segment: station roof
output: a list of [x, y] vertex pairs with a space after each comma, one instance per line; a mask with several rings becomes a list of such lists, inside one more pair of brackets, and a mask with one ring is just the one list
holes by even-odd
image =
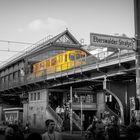
[[76, 38], [70, 33], [68, 29], [65, 30], [65, 31], [53, 37], [49, 38], [45, 38], [34, 44], [29, 47], [29, 49], [25, 51], [24, 50], [22, 55], [21, 53], [19, 54], [18, 54], [12, 58], [6, 63], [5, 63], [1, 66], [0, 67], [1, 70], [10, 65], [17, 62], [18, 61], [24, 60], [24, 58], [34, 53], [35, 52], [42, 50], [53, 45], [53, 46], [58, 45], [69, 46], [73, 46], [74, 48], [78, 48], [88, 53], [89, 55], [89, 52], [88, 52], [81, 47], [82, 46]]

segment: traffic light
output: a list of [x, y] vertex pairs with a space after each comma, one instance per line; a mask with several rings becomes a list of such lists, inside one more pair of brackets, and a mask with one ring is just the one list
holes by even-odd
[[137, 98], [135, 98], [135, 110], [139, 110], [140, 109], [139, 104], [140, 106], [139, 99]]

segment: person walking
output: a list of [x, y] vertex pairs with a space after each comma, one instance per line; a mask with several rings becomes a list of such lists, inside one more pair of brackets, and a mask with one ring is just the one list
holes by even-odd
[[50, 119], [49, 119], [45, 121], [46, 131], [42, 136], [42, 140], [62, 140], [62, 136], [61, 133], [55, 131], [55, 124], [54, 120]]
[[96, 124], [95, 137], [96, 140], [105, 140], [105, 127], [102, 121], [100, 120], [98, 120]]
[[15, 124], [12, 126], [13, 130], [14, 134], [13, 133], [14, 140], [24, 140], [24, 136], [21, 130], [20, 130], [18, 125], [16, 124]]
[[13, 140], [14, 138], [14, 131], [11, 125], [8, 125], [8, 126], [5, 131], [5, 135], [4, 140]]
[[24, 130], [24, 132], [28, 134], [30, 131], [29, 123], [26, 123]]
[[128, 125], [127, 130], [126, 139], [129, 140], [138, 140], [139, 137], [140, 139], [140, 128], [136, 123], [136, 119], [132, 118], [130, 125]]
[[59, 105], [58, 106], [56, 109], [57, 116], [58, 114], [60, 117], [61, 112], [61, 109]]
[[96, 125], [96, 121], [93, 119], [92, 123], [90, 124], [85, 133], [85, 139], [88, 140], [95, 140], [95, 135]]
[[119, 140], [120, 138], [120, 132], [118, 124], [117, 126], [117, 121], [115, 120], [113, 120], [110, 126], [107, 128], [108, 140]]

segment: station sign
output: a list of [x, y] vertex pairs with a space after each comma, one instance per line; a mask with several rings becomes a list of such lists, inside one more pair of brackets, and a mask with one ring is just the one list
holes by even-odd
[[115, 48], [113, 49], [117, 48], [124, 49], [134, 50], [135, 48], [135, 44], [133, 39], [126, 37], [118, 36], [106, 35], [104, 34], [90, 33], [90, 45], [109, 48]]

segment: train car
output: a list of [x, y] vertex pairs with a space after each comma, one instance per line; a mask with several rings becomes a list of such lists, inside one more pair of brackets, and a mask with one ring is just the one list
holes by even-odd
[[34, 64], [33, 65], [33, 77], [38, 77], [53, 73], [62, 71], [70, 69], [74, 67], [77, 67], [82, 65], [86, 63], [85, 58], [86, 60], [86, 55], [87, 55], [86, 53], [80, 50], [71, 50], [67, 51], [63, 53], [58, 54], [58, 55], [51, 57], [47, 59]]

